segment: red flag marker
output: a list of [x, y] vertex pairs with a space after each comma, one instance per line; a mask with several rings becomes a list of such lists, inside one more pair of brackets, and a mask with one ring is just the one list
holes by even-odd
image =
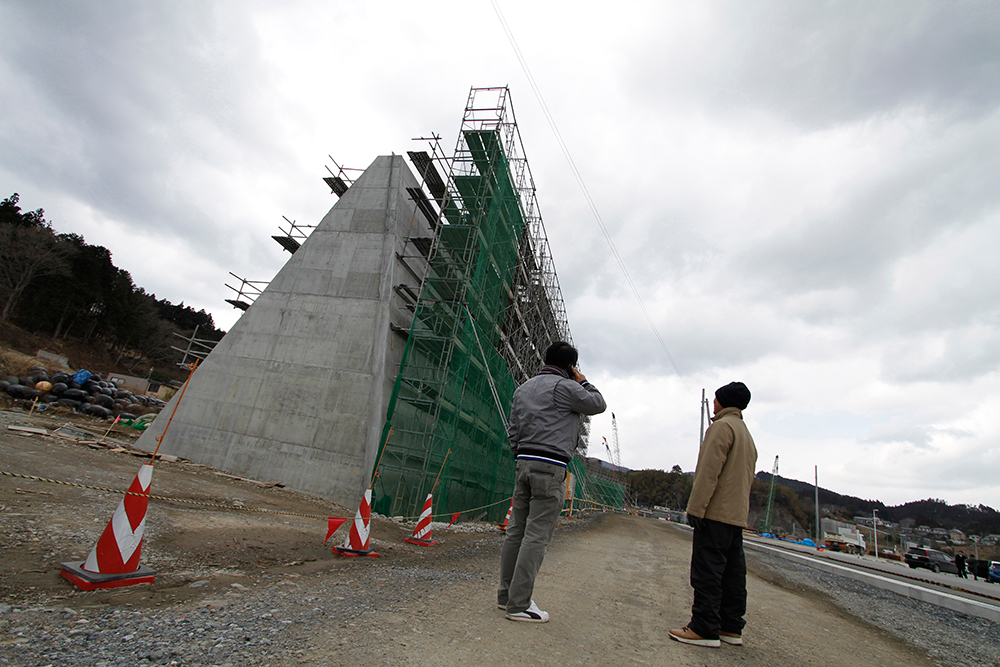
[[323, 543], [324, 545], [341, 525], [349, 519], [346, 518], [328, 517], [328, 531], [325, 539]]

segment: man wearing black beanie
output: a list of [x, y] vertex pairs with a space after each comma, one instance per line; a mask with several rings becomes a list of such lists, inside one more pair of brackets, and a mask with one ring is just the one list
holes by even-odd
[[746, 566], [741, 532], [747, 524], [750, 488], [754, 477], [757, 455], [754, 442], [741, 416], [750, 401], [750, 390], [741, 382], [733, 382], [718, 389], [715, 394], [713, 422], [705, 434], [700, 450], [687, 510], [688, 523], [694, 528], [690, 578], [694, 593], [691, 621], [683, 628], [669, 630], [670, 637], [680, 642], [694, 645], [719, 647], [721, 642], [741, 646], [746, 608]]

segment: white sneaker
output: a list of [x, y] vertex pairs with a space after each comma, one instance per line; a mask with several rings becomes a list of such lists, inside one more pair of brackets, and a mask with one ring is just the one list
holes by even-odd
[[533, 600], [531, 600], [529, 608], [521, 612], [510, 613], [506, 613], [505, 617], [510, 620], [515, 621], [542, 623], [548, 622], [549, 618], [549, 614], [539, 609]]

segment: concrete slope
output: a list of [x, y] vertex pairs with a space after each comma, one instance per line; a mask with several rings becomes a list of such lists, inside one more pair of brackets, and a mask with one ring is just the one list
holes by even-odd
[[[357, 506], [373, 465], [385, 413], [406, 337], [392, 331], [389, 322], [408, 330], [412, 313], [406, 309], [399, 283], [418, 291], [426, 262], [406, 238], [433, 236], [425, 219], [415, 208], [405, 188], [420, 187], [400, 155], [378, 157], [331, 210], [196, 371], [172, 421], [160, 451], [251, 478], [282, 483], [289, 487], [319, 495], [348, 507]], [[138, 441], [140, 449], [154, 450], [174, 407], [176, 396]]]

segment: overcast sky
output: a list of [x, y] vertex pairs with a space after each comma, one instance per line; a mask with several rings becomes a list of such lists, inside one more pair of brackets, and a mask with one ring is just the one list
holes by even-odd
[[601, 215], [679, 369], [679, 377], [653, 335], [567, 165], [489, 0], [445, 2], [236, 1], [0, 1], [0, 198], [18, 191], [24, 210], [42, 207], [58, 232], [74, 232], [112, 251], [114, 262], [150, 293], [211, 312], [222, 329], [240, 315], [225, 303], [230, 271], [251, 280], [269, 280], [288, 257], [272, 239], [283, 217], [314, 225], [336, 201], [322, 181], [329, 155], [349, 167], [366, 167], [378, 155], [425, 149], [412, 138], [438, 133], [453, 148], [470, 87], [509, 85], [584, 371], [608, 398], [609, 414], [593, 419], [591, 454], [605, 457], [600, 437], [611, 436], [610, 410], [617, 415], [624, 466], [692, 470], [697, 458], [700, 390], [742, 379], [754, 395], [745, 417], [758, 445], [758, 469], [770, 470], [777, 454], [781, 475], [811, 481], [817, 464], [822, 487], [891, 504], [932, 497], [1000, 508], [1000, 22], [996, 2], [695, 2], [552, 3], [498, 1]]

